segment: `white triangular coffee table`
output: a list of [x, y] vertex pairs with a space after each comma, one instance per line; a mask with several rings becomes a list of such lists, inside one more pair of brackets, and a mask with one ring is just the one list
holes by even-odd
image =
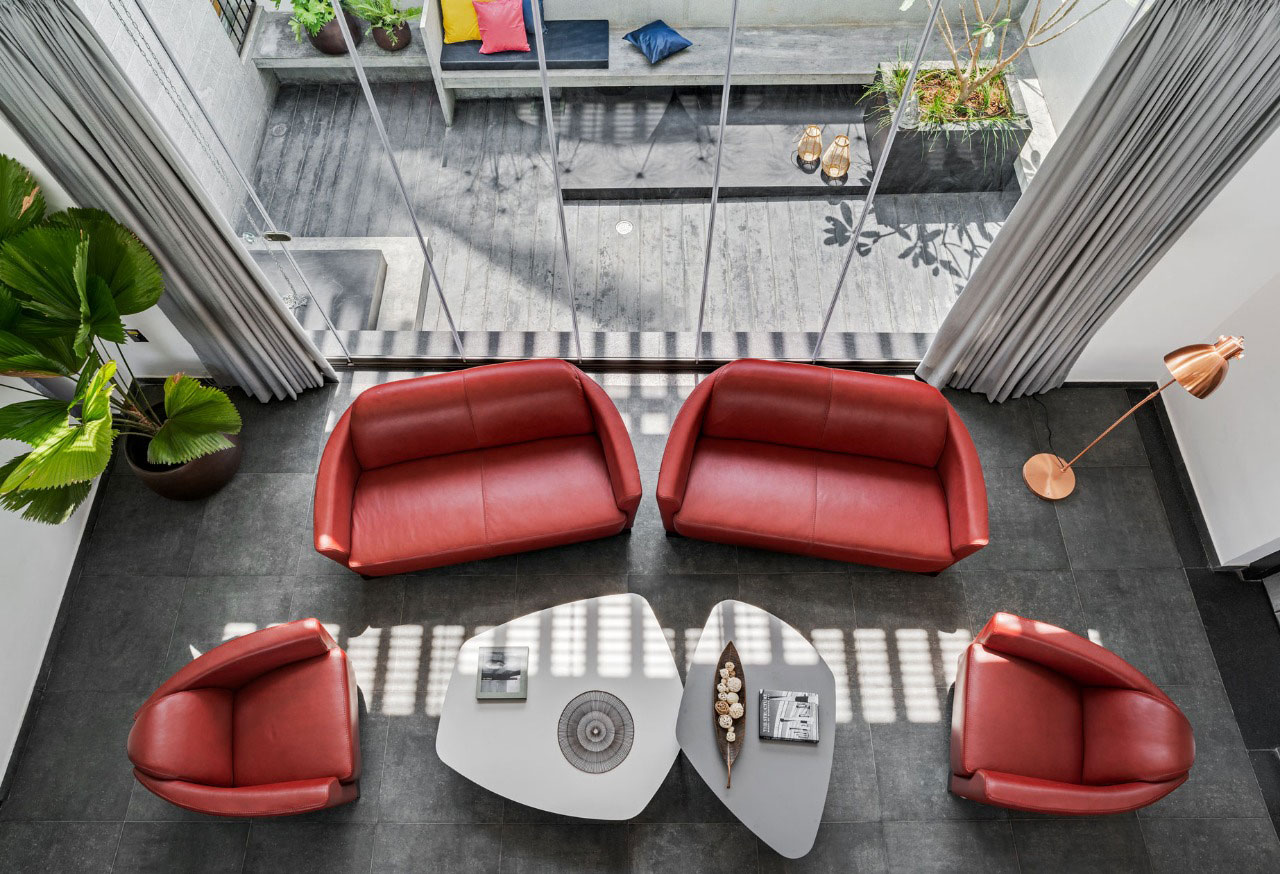
[[[444, 700], [435, 746], [441, 761], [472, 781], [506, 798], [549, 812], [592, 819], [623, 820], [639, 815], [660, 787], [678, 753], [675, 724], [683, 689], [665, 634], [646, 599], [634, 594], [620, 594], [572, 602], [524, 616], [470, 638], [459, 651]], [[617, 765], [601, 773], [588, 773], [572, 765], [561, 748], [559, 727], [566, 705], [585, 692], [601, 691], [621, 701], [631, 718], [630, 748]], [[479, 648], [529, 646], [527, 697], [522, 700], [478, 700], [476, 696]]]
[[[725, 600], [714, 607], [700, 637], [688, 670], [676, 728], [679, 746], [708, 786], [738, 819], [779, 854], [788, 858], [801, 858], [812, 849], [823, 812], [833, 761], [836, 705], [834, 673], [802, 633], [762, 609], [740, 601]], [[726, 788], [726, 765], [717, 748], [713, 715], [716, 664], [727, 642], [735, 642], [744, 675], [745, 737], [743, 748], [733, 767], [732, 788]], [[759, 693], [761, 689], [819, 693], [819, 741], [815, 743], [759, 739]]]

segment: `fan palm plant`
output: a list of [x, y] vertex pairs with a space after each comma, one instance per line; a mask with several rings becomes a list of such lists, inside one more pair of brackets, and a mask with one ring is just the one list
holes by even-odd
[[18, 386], [8, 386], [37, 397], [0, 408], [0, 438], [25, 442], [31, 449], [0, 466], [0, 507], [21, 512], [24, 518], [54, 524], [64, 521], [87, 497], [93, 479], [107, 467], [117, 435], [137, 435], [148, 440], [147, 461], [161, 465], [178, 465], [232, 446], [226, 435], [240, 432], [240, 416], [224, 392], [177, 373], [164, 382], [163, 405], [157, 409], [144, 394], [121, 349], [127, 341], [122, 317], [144, 311], [157, 303], [164, 291], [159, 266], [139, 239], [103, 211], [73, 208], [50, 216], [33, 174], [19, 163], [0, 154], [0, 375], [74, 380], [71, 401], [50, 398]]

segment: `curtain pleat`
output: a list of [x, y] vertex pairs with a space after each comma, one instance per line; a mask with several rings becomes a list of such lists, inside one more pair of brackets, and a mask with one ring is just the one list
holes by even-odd
[[101, 208], [132, 229], [152, 251], [164, 273], [167, 288], [160, 307], [191, 344], [218, 382], [238, 385], [259, 400], [291, 397], [336, 375], [269, 286], [266, 276], [240, 244], [232, 229], [92, 27], [73, 3], [56, 0], [5, 0], [0, 5], [0, 109], [80, 205]]
[[937, 386], [946, 384], [979, 392], [995, 402], [1060, 386], [1092, 336], [1239, 167], [1243, 165], [1280, 122], [1280, 4], [1266, 0], [1157, 0], [1111, 55], [940, 328], [916, 375]]

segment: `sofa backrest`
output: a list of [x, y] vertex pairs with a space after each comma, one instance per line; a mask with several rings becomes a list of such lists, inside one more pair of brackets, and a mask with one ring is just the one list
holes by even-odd
[[931, 467], [936, 465], [947, 438], [948, 404], [938, 391], [926, 384], [903, 378], [794, 363], [741, 359], [717, 370], [701, 432], [712, 437], [743, 439], [867, 456]]
[[376, 386], [363, 392], [353, 404], [350, 427], [353, 446], [362, 468], [371, 469], [411, 460], [554, 437], [593, 433], [596, 428], [575, 367], [559, 359], [541, 359], [482, 366], [450, 373], [407, 379]]

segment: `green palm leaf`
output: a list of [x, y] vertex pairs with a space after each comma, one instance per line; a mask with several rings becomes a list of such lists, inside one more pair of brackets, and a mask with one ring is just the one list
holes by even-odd
[[9, 439], [18, 440], [32, 446], [37, 446], [46, 440], [53, 432], [67, 426], [69, 417], [69, 406], [67, 402], [53, 399], [39, 399], [11, 404], [0, 409], [0, 439]]
[[41, 314], [54, 323], [50, 328], [53, 334], [73, 332], [80, 322], [80, 296], [76, 280], [77, 250], [81, 242], [76, 232], [68, 229], [36, 226], [8, 240], [0, 252], [0, 281], [18, 293], [18, 302], [25, 308]]
[[109, 402], [116, 365], [113, 361], [100, 368], [76, 400], [80, 405], [81, 421], [77, 424], [67, 423], [50, 431], [9, 473], [0, 485], [0, 495], [18, 491], [39, 490], [64, 487], [90, 481], [104, 470], [110, 459], [112, 444], [117, 432], [113, 431]]
[[[0, 508], [16, 512], [21, 511], [24, 519], [49, 524], [59, 524], [67, 519], [89, 495], [93, 483], [85, 481], [62, 487], [39, 490], [18, 490], [0, 495]], [[5, 479], [27, 456], [21, 455], [0, 466], [0, 479]]]
[[115, 433], [108, 418], [63, 427], [54, 432], [23, 459], [0, 485], [0, 495], [19, 490], [35, 490], [64, 487], [76, 483], [91, 481], [105, 469], [110, 459], [111, 449]]
[[0, 330], [0, 375], [31, 377], [72, 376], [75, 370], [40, 346], [7, 331]]
[[157, 303], [163, 293], [163, 278], [159, 267], [146, 246], [130, 231], [102, 211], [90, 209], [70, 209], [50, 217], [48, 225], [76, 230], [90, 241], [88, 271], [91, 276], [101, 277], [109, 289], [115, 311], [121, 316], [143, 311]]
[[44, 216], [46, 205], [38, 183], [28, 169], [12, 158], [0, 154], [0, 243], [38, 223]]
[[167, 379], [164, 387], [166, 420], [148, 446], [148, 461], [157, 464], [181, 464], [234, 445], [223, 435], [239, 433], [241, 427], [241, 417], [233, 404], [223, 391], [202, 384], [181, 374], [176, 374]]

